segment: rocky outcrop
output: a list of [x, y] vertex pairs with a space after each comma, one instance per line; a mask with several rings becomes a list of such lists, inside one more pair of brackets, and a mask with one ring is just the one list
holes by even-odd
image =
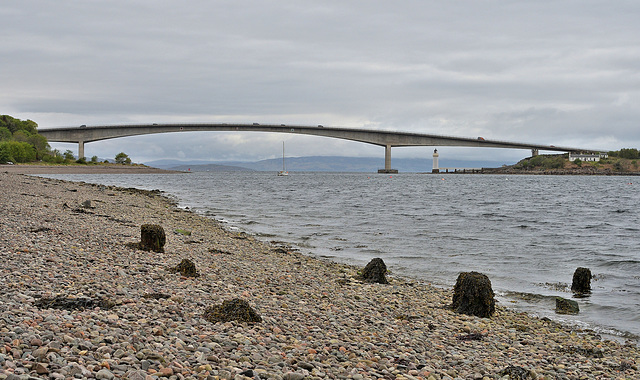
[[374, 258], [364, 268], [361, 273], [361, 279], [365, 282], [372, 283], [387, 284], [389, 283], [386, 278], [387, 268], [385, 262], [380, 258]]
[[590, 283], [592, 276], [590, 269], [581, 267], [576, 269], [573, 275], [571, 290], [575, 293], [579, 295], [585, 295], [591, 293], [591, 288]]
[[158, 253], [164, 252], [164, 246], [166, 242], [166, 236], [164, 230], [161, 225], [147, 224], [143, 224], [141, 227], [141, 241], [138, 247], [143, 250], [149, 251], [160, 252]]
[[464, 272], [459, 274], [455, 285], [452, 306], [453, 310], [462, 314], [472, 315], [485, 318], [491, 317], [495, 311], [495, 304], [494, 293], [489, 279], [486, 275], [476, 272]]
[[579, 313], [579, 306], [576, 301], [570, 300], [560, 297], [556, 297], [556, 307], [555, 311], [559, 314], [572, 314], [574, 315]]

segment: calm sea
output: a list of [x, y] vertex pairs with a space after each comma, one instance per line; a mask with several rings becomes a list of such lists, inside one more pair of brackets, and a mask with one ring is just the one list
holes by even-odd
[[[213, 172], [207, 173], [116, 175], [52, 175], [47, 177], [102, 184], [162, 190], [178, 198], [180, 205], [226, 223], [229, 228], [250, 232], [265, 240], [276, 240], [291, 243], [307, 254], [363, 266], [372, 258], [381, 257], [393, 273], [410, 276], [441, 286], [452, 287], [460, 271], [478, 271], [488, 275], [502, 305], [625, 339], [637, 340], [640, 334], [640, 181], [639, 177], [571, 176], [525, 176], [337, 173], [292, 173], [287, 177], [279, 177], [270, 172]], [[555, 315], [555, 296], [572, 297], [570, 289], [573, 273], [577, 267], [589, 267], [595, 277], [592, 281], [593, 294], [589, 297], [577, 299], [581, 310], [578, 316]]]

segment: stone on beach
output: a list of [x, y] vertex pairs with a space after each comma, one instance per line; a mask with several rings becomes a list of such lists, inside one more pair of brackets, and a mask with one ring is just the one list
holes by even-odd
[[166, 236], [164, 230], [161, 225], [151, 224], [143, 224], [141, 227], [141, 236], [140, 249], [148, 251], [152, 251], [160, 253], [164, 251], [164, 246], [166, 242]]
[[168, 270], [173, 273], [179, 273], [185, 277], [199, 277], [200, 275], [197, 270], [195, 264], [191, 260], [187, 259], [183, 259], [178, 265]]
[[489, 279], [486, 275], [476, 272], [464, 272], [459, 274], [454, 289], [452, 308], [457, 312], [463, 314], [472, 315], [485, 318], [491, 317], [495, 311], [495, 304], [494, 293]]
[[591, 272], [589, 268], [578, 267], [574, 272], [573, 277], [571, 289], [574, 293], [582, 295], [583, 294], [587, 294], [591, 292], [591, 288], [590, 283], [592, 276]]
[[371, 283], [387, 284], [389, 283], [386, 278], [387, 268], [385, 262], [380, 258], [374, 258], [368, 263], [362, 271], [361, 276], [362, 280], [366, 282]]
[[226, 300], [220, 305], [209, 306], [204, 313], [204, 318], [212, 323], [235, 321], [251, 323], [261, 322], [262, 320], [261, 316], [251, 307], [247, 301], [240, 299], [234, 299], [230, 300]]
[[572, 314], [574, 315], [579, 313], [579, 306], [577, 302], [573, 300], [569, 300], [561, 297], [556, 297], [556, 307], [555, 311], [559, 314]]

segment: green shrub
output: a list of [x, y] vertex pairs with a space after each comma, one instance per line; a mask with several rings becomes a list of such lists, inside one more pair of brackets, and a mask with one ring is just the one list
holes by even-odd
[[6, 160], [4, 162], [9, 161], [21, 163], [28, 162], [36, 160], [36, 151], [34, 147], [30, 144], [25, 142], [11, 141], [2, 141], [0, 144], [0, 157], [4, 157]]

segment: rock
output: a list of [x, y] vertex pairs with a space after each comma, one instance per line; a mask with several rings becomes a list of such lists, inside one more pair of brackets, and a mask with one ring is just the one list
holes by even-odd
[[164, 246], [166, 242], [166, 236], [163, 228], [159, 225], [147, 224], [141, 225], [141, 236], [140, 249], [148, 251], [160, 252], [158, 253], [164, 252]]
[[301, 373], [293, 372], [289, 372], [285, 374], [284, 373], [283, 379], [286, 380], [301, 380], [305, 378], [305, 375]]
[[362, 276], [363, 281], [370, 283], [388, 284], [388, 280], [386, 278], [387, 268], [384, 262], [381, 258], [374, 258], [368, 263], [362, 271], [361, 278]]
[[262, 321], [261, 316], [251, 307], [247, 301], [239, 299], [225, 300], [221, 305], [216, 305], [206, 308], [203, 316], [208, 321], [213, 323], [222, 322], [228, 322], [233, 320], [243, 322], [253, 323]]
[[490, 317], [495, 311], [495, 302], [494, 295], [489, 278], [485, 275], [477, 272], [462, 272], [458, 277], [454, 289], [452, 308], [457, 312], [463, 314], [472, 315], [484, 318]]
[[34, 367], [35, 370], [37, 374], [41, 375], [48, 374], [49, 372], [48, 368], [48, 364], [44, 363], [37, 363]]
[[170, 272], [175, 273], [179, 273], [183, 276], [188, 277], [199, 277], [199, 272], [198, 274], [195, 264], [191, 260], [187, 259], [183, 259], [180, 264], [175, 267], [169, 269]]
[[586, 268], [579, 267], [575, 271], [573, 275], [573, 279], [571, 289], [574, 293], [581, 294], [587, 294], [591, 292], [590, 282], [592, 277], [590, 269]]
[[95, 376], [97, 380], [98, 379], [111, 380], [115, 378], [115, 376], [112, 372], [107, 369], [103, 368], [97, 372]]
[[126, 374], [126, 378], [130, 380], [145, 380], [146, 378], [146, 372], [139, 370], [133, 370], [135, 371], [131, 371]]
[[89, 209], [93, 208], [92, 205], [91, 200], [86, 200], [81, 203], [81, 207], [86, 208], [84, 209]]
[[576, 301], [570, 300], [560, 297], [556, 297], [556, 313], [561, 314], [579, 314], [579, 306]]
[[510, 380], [525, 380], [530, 378], [530, 371], [518, 366], [511, 365], [500, 371], [499, 375], [503, 377], [507, 375]]

